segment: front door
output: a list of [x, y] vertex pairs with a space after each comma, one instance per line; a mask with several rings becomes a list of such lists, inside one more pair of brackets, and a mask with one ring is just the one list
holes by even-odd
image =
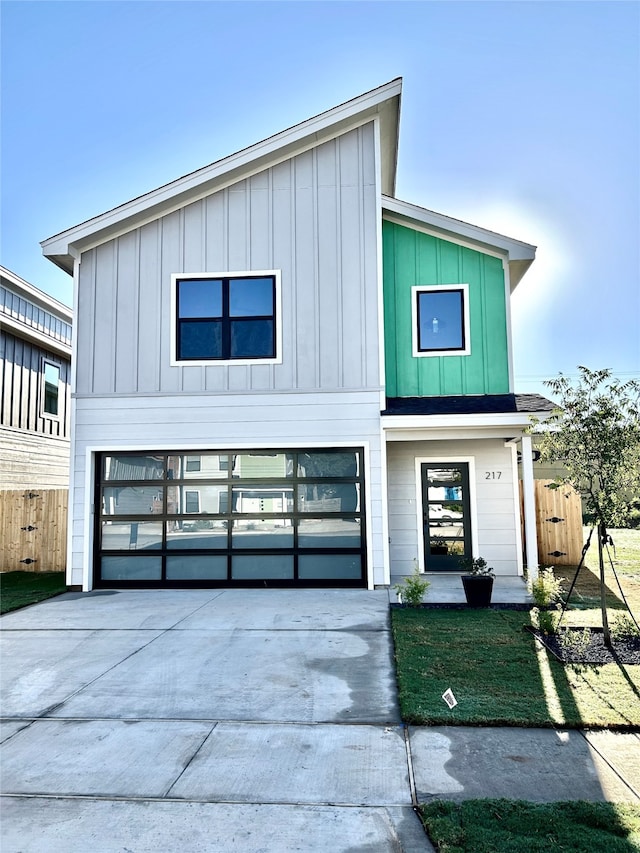
[[469, 492], [469, 472], [468, 463], [433, 462], [421, 464], [423, 515], [423, 531], [425, 555], [425, 570], [429, 572], [436, 571], [462, 571], [460, 559], [472, 555]]

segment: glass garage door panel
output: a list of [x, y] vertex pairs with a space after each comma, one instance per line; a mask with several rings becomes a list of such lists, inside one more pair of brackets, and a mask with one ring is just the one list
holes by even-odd
[[165, 522], [166, 532], [166, 547], [167, 551], [184, 550], [217, 550], [226, 549], [228, 545], [228, 522], [219, 519], [181, 518]]
[[233, 555], [232, 560], [232, 579], [239, 580], [264, 580], [268, 579], [285, 580], [294, 580], [294, 561], [292, 555]]
[[335, 517], [337, 518], [308, 518], [300, 519], [298, 523], [298, 546], [302, 549], [312, 548], [316, 549], [335, 548], [359, 548], [361, 539], [360, 519]]
[[363, 449], [354, 448], [235, 451], [227, 448], [191, 451], [138, 451], [97, 454], [96, 463], [95, 586], [114, 584], [148, 586], [303, 585], [366, 586]]
[[181, 555], [179, 556], [168, 556], [166, 560], [166, 580], [222, 580], [227, 578], [227, 556], [197, 555]]
[[268, 549], [289, 549], [293, 547], [294, 541], [293, 525], [291, 519], [283, 518], [276, 518], [272, 519], [237, 519], [233, 521], [232, 536], [232, 550], [251, 549], [257, 550]]
[[160, 556], [151, 558], [146, 557], [120, 556], [104, 556], [102, 560], [102, 579], [108, 581], [156, 581], [161, 580], [162, 572], [162, 561]]
[[362, 572], [361, 557], [354, 555], [306, 555], [299, 557], [299, 578], [308, 580], [323, 579], [340, 579], [349, 578], [356, 579], [360, 577]]

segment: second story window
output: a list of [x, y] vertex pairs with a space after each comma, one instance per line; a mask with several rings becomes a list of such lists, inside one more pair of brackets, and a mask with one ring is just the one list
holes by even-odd
[[59, 415], [60, 373], [60, 366], [47, 361], [43, 361], [43, 366], [42, 379], [43, 383], [42, 406], [42, 414], [46, 417], [56, 417]]
[[276, 273], [243, 273], [238, 275], [192, 276], [173, 275], [174, 336], [175, 363], [187, 363], [217, 361], [277, 361], [277, 308], [278, 298]]
[[413, 340], [413, 355], [417, 356], [470, 355], [468, 289], [468, 284], [452, 285], [416, 286], [412, 288]]

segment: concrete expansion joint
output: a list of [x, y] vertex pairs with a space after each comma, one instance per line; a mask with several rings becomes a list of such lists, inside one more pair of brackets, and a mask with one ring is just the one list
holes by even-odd
[[411, 802], [414, 809], [417, 809], [419, 805], [417, 796], [411, 749], [411, 744], [409, 730], [407, 726], [403, 724], [403, 736], [405, 745], [407, 761], [408, 775], [410, 790]]
[[405, 809], [409, 806], [406, 802], [393, 803], [389, 802], [357, 802], [294, 800], [289, 801], [281, 800], [261, 799], [257, 800], [187, 797], [163, 796], [155, 797], [149, 796], [91, 794], [53, 794], [45, 792], [15, 792], [5, 791], [0, 794], [0, 799], [42, 800], [69, 801], [78, 801], [154, 803], [173, 803], [178, 804], [193, 803], [238, 806], [275, 806], [295, 808], [319, 808], [374, 809], [390, 809], [394, 808]]

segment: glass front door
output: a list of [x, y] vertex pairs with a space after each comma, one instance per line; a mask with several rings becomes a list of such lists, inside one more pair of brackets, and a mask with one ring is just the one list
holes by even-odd
[[467, 463], [441, 463], [436, 462], [421, 464], [423, 511], [423, 529], [426, 571], [462, 571], [461, 558], [472, 556], [472, 550], [470, 530], [469, 472]]

